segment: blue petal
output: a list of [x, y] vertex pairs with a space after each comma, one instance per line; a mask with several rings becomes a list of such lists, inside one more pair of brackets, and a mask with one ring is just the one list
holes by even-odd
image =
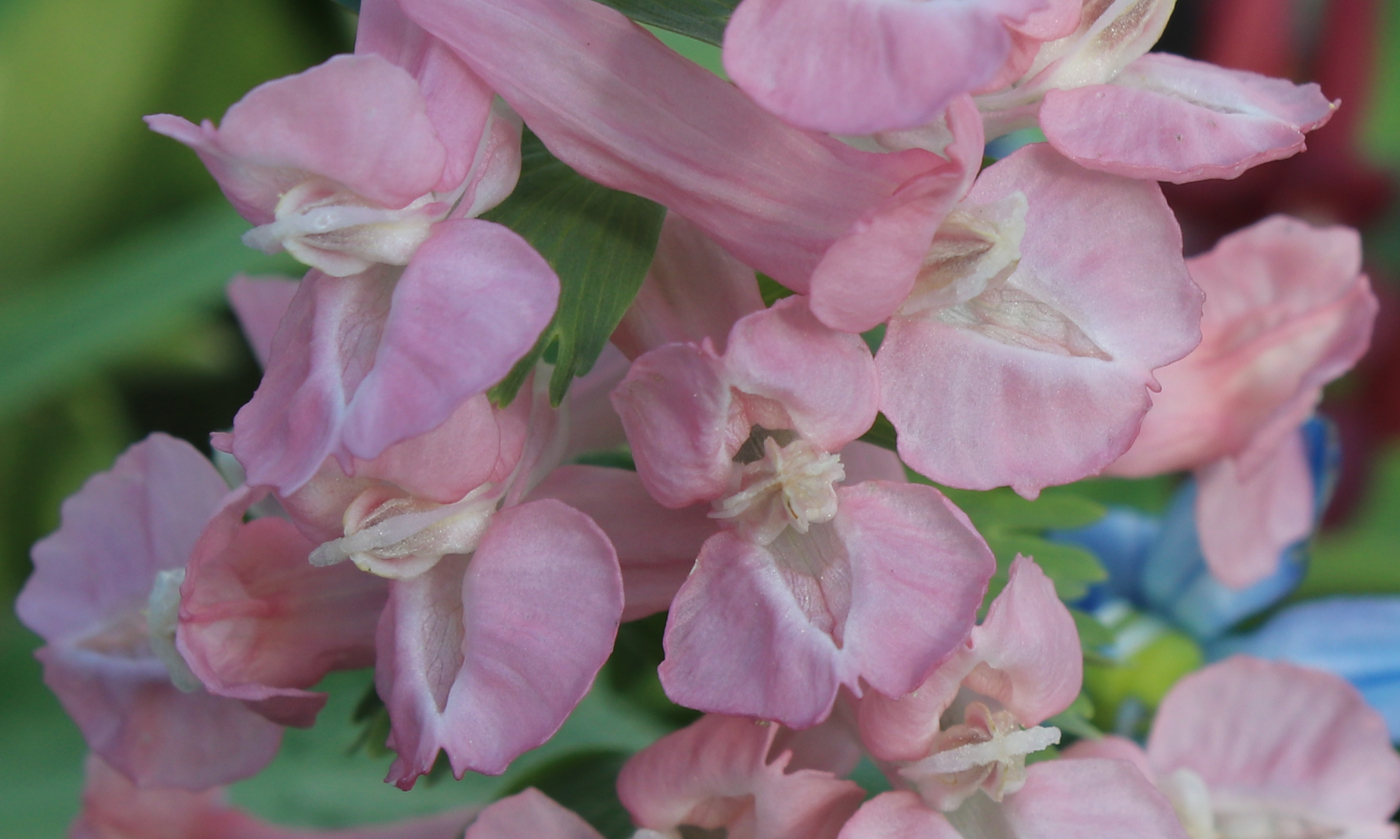
[[1074, 605], [1091, 612], [1112, 599], [1126, 599], [1139, 608], [1146, 606], [1141, 597], [1141, 570], [1153, 545], [1160, 534], [1161, 524], [1158, 518], [1132, 507], [1111, 506], [1103, 517], [1094, 524], [1081, 528], [1047, 532], [1049, 540], [1082, 547], [1094, 554], [1108, 573], [1108, 581], [1091, 587], [1085, 598]]

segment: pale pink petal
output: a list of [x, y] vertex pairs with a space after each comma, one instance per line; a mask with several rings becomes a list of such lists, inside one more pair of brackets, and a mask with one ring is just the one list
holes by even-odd
[[194, 549], [182, 586], [177, 646], [190, 668], [211, 693], [258, 703], [254, 707], [278, 724], [310, 727], [327, 696], [306, 691], [331, 670], [367, 667], [373, 664], [376, 621], [387, 596], [386, 582], [347, 563], [330, 567], [312, 567], [307, 558], [315, 545], [302, 536], [289, 520], [265, 517], [244, 524], [243, 513], [265, 493], [244, 490], [230, 497]]
[[1030, 727], [1067, 708], [1079, 694], [1082, 680], [1083, 653], [1073, 618], [1055, 592], [1054, 584], [1032, 560], [1018, 555], [1012, 564], [1008, 583], [991, 605], [983, 622], [972, 633], [972, 654], [982, 663], [966, 679], [968, 688], [995, 699], [1013, 713], [1023, 726]]
[[374, 459], [394, 444], [438, 427], [467, 401], [498, 381], [531, 346], [554, 312], [559, 282], [545, 261], [517, 235], [496, 224], [475, 220], [455, 220], [439, 223], [400, 278], [395, 270], [379, 266], [361, 275], [336, 280], [312, 270], [303, 281], [274, 343], [268, 372], [253, 399], [235, 418], [233, 452], [248, 471], [249, 484], [276, 486], [281, 493], [293, 492], [307, 482], [332, 454], [348, 465], [353, 458]]
[[1137, 768], [1122, 760], [1087, 759], [1043, 761], [1028, 768], [1026, 785], [1003, 802], [1001, 811], [1017, 839], [1079, 839], [1090, 836], [1100, 839], [1187, 839], [1187, 835], [1171, 804]]
[[857, 684], [858, 674], [827, 631], [822, 631], [802, 609], [771, 552], [726, 530], [707, 540], [690, 575], [673, 602], [664, 638], [666, 657], [658, 670], [667, 694], [679, 704], [714, 713], [762, 717], [800, 728], [816, 724], [829, 714], [840, 684]]
[[273, 759], [280, 744], [282, 729], [240, 702], [201, 691], [185, 694], [174, 687], [163, 664], [153, 656], [140, 658], [97, 652], [81, 647], [62, 647], [49, 645], [35, 653], [44, 666], [45, 683], [55, 692], [92, 750], [138, 785], [198, 790], [252, 776]]
[[963, 3], [907, 3], [894, 0], [745, 0], [735, 11], [724, 35], [724, 68], [737, 85], [768, 110], [797, 125], [828, 132], [857, 135], [918, 126], [932, 121], [955, 96], [981, 87], [1004, 64], [1011, 44], [1001, 17], [1022, 18], [1045, 4], [1042, 0], [1009, 0]]
[[823, 325], [813, 315], [804, 297], [796, 296], [777, 301], [771, 308], [749, 315], [734, 325], [723, 361], [728, 382], [743, 392], [775, 401], [782, 406], [794, 429], [805, 439], [829, 451], [837, 451], [870, 428], [878, 409], [879, 391], [874, 362], [866, 343], [858, 336], [836, 332]]
[[617, 552], [627, 601], [621, 620], [633, 620], [668, 609], [676, 593], [689, 574], [705, 540], [717, 531], [717, 523], [708, 516], [709, 505], [693, 505], [678, 509], [666, 509], [655, 502], [642, 485], [636, 473], [620, 469], [573, 465], [557, 468], [531, 493], [530, 498], [556, 498], [588, 515], [607, 535]]
[[1336, 108], [1314, 84], [1302, 86], [1240, 70], [1233, 70], [1158, 52], [1139, 58], [1116, 75], [1111, 84], [1048, 91], [1039, 113], [1040, 125], [1051, 145], [1083, 166], [1124, 176], [1181, 183], [1213, 178], [1233, 178], [1259, 163], [1291, 156], [1304, 148], [1304, 134], [1326, 123]]
[[1163, 776], [1184, 767], [1200, 775], [1211, 789], [1315, 811], [1343, 822], [1387, 821], [1400, 803], [1400, 759], [1392, 749], [1384, 721], [1347, 682], [1333, 675], [1287, 663], [1235, 657], [1183, 678], [1172, 690], [1159, 708], [1147, 749], [1152, 764]]
[[282, 319], [289, 307], [298, 286], [297, 281], [272, 277], [252, 277], [240, 274], [235, 276], [227, 286], [226, 293], [244, 334], [260, 364], [265, 368], [268, 362], [275, 334]]
[[1156, 774], [1143, 748], [1133, 741], [1121, 736], [1108, 734], [1098, 739], [1081, 739], [1062, 750], [1061, 755], [1067, 759], [1098, 758], [1126, 761], [1137, 767], [1144, 776], [1155, 780]]
[[853, 485], [870, 480], [879, 480], [898, 483], [907, 482], [908, 478], [903, 465], [896, 453], [877, 445], [857, 440], [847, 445], [839, 451], [846, 477], [844, 483], [848, 485]]
[[466, 831], [464, 839], [601, 839], [600, 834], [573, 812], [559, 805], [534, 788], [528, 788], [518, 794], [499, 800], [484, 809]]
[[236, 209], [254, 225], [268, 224], [283, 193], [312, 175], [320, 175], [388, 208], [402, 208], [434, 188], [441, 178], [447, 154], [428, 116], [418, 86], [410, 74], [375, 55], [337, 56], [302, 73], [262, 84], [229, 109], [217, 131], [208, 121], [198, 127], [178, 117], [159, 115], [145, 118], [152, 129], [188, 145], [198, 153]]
[[728, 829], [732, 835], [760, 837], [764, 839], [833, 839], [844, 822], [856, 808], [865, 793], [853, 782], [837, 779], [829, 773], [806, 769], [787, 771], [785, 754], [768, 763], [777, 726], [748, 719], [710, 715], [642, 750], [627, 763], [618, 779], [618, 795], [638, 826], [660, 831], [673, 831], [683, 825], [704, 829]]
[[423, 98], [427, 115], [447, 154], [441, 178], [433, 190], [443, 192], [451, 191], [463, 182], [472, 163], [472, 155], [484, 138], [483, 133], [491, 107], [493, 92], [458, 59], [445, 44], [429, 35], [403, 15], [396, 0], [365, 0], [361, 5], [357, 23], [355, 52], [360, 55], [376, 54], [404, 69], [416, 80]]
[[916, 690], [897, 697], [888, 697], [877, 692], [868, 692], [861, 698], [857, 707], [861, 740], [874, 758], [887, 761], [917, 761], [930, 755], [935, 738], [941, 730], [940, 717], [952, 703], [961, 687], [963, 680], [977, 663], [971, 653], [970, 644], [964, 644], [955, 650], [945, 661], [941, 662]]
[[1197, 470], [1198, 490], [1195, 507], [1202, 552], [1213, 576], [1232, 588], [1245, 588], [1274, 574], [1286, 547], [1305, 538], [1312, 529], [1314, 516], [1314, 485], [1301, 432], [1276, 447], [1273, 455], [1247, 472], [1234, 458], [1224, 458]]
[[574, 380], [567, 395], [567, 412], [568, 438], [562, 458], [566, 462], [586, 452], [617, 448], [626, 444], [626, 436], [620, 420], [612, 406], [610, 394], [623, 380], [630, 367], [630, 360], [614, 344], [607, 344], [589, 373]]
[[603, 533], [586, 515], [548, 498], [498, 512], [471, 559], [447, 557], [417, 579], [395, 582], [381, 623], [376, 684], [391, 713], [393, 747], [399, 753], [388, 778], [406, 789], [431, 767], [440, 748], [446, 751], [458, 778], [467, 770], [499, 775], [517, 755], [548, 740], [585, 693], [611, 649], [623, 605], [622, 584], [614, 551]]
[[1188, 262], [1193, 277], [1207, 295], [1202, 322], [1203, 343], [1187, 357], [1157, 372], [1162, 388], [1132, 448], [1111, 467], [1114, 474], [1137, 476], [1197, 467], [1227, 456], [1239, 457], [1249, 449], [1266, 456], [1291, 435], [1315, 407], [1323, 385], [1347, 371], [1367, 349], [1377, 305], [1365, 276], [1360, 273], [1360, 239], [1354, 230], [1339, 227], [1317, 228], [1287, 216], [1273, 216], [1221, 240], [1213, 250]]
[[839, 835], [839, 839], [961, 839], [961, 835], [949, 823], [943, 814], [927, 807], [914, 792], [898, 790], [880, 794], [864, 804], [846, 824]]
[[832, 525], [850, 558], [851, 602], [844, 629], [842, 657], [848, 659], [866, 682], [889, 697], [902, 696], [917, 687], [937, 664], [967, 639], [996, 563], [991, 551], [963, 513], [933, 488], [925, 485], [868, 482], [840, 490], [840, 510]]
[[858, 153], [827, 137], [792, 128], [761, 109], [731, 85], [680, 56], [613, 9], [584, 0], [484, 0], [447, 4], [432, 0], [400, 0], [405, 13], [449, 45], [519, 113], [556, 156], [593, 181], [659, 201], [692, 221], [741, 261], [800, 291], [826, 248], [887, 199], [904, 182], [937, 164], [934, 157], [918, 150], [893, 156]]
[[114, 630], [129, 612], [144, 610], [158, 571], [183, 567], [205, 526], [229, 490], [214, 466], [190, 444], [157, 432], [120, 455], [112, 469], [94, 476], [62, 504], [62, 526], [33, 547], [34, 571], [16, 601], [16, 611], [23, 622], [52, 645], [78, 645], [102, 635], [109, 624]]
[[937, 165], [905, 184], [873, 214], [858, 223], [829, 249], [811, 278], [812, 310], [820, 320], [832, 328], [853, 332], [865, 332], [890, 317], [908, 296], [935, 232], [955, 203], [966, 194], [981, 166], [984, 141], [982, 119], [970, 97], [960, 96], [948, 108], [944, 119], [950, 138]]
[[612, 394], [613, 405], [627, 434], [641, 481], [656, 500], [666, 507], [679, 508], [718, 497], [728, 486], [732, 454], [748, 435], [749, 427], [730, 430], [729, 424], [733, 395], [723, 377], [722, 363], [709, 345], [671, 344], [652, 351], [634, 362], [625, 379]]
[[635, 299], [612, 336], [613, 343], [632, 359], [666, 343], [698, 343], [706, 337], [722, 352], [734, 323], [744, 316], [764, 308], [753, 270], [742, 264], [685, 218], [673, 212], [666, 215], [652, 263]]
[[1089, 172], [1037, 143], [984, 170], [965, 202], [974, 206], [1024, 195], [1028, 206], [1019, 264], [1002, 286], [990, 288], [971, 303], [985, 309], [927, 310], [894, 318], [878, 354], [883, 410], [899, 432], [899, 451], [906, 463], [932, 479], [955, 486], [982, 490], [1005, 484], [1030, 497], [1047, 485], [1071, 482], [1101, 470], [1128, 448], [1149, 405], [1153, 369], [1180, 358], [1199, 342], [1200, 291], [1193, 285], [1180, 256], [1180, 231], [1156, 184]]
[[532, 346], [553, 315], [559, 294], [559, 280], [547, 263], [523, 238], [502, 226], [478, 220], [453, 220], [435, 224], [432, 236], [419, 248], [397, 285], [373, 367], [349, 402], [343, 437], [345, 450], [359, 458], [374, 458], [391, 444], [435, 428], [463, 402], [499, 381]]

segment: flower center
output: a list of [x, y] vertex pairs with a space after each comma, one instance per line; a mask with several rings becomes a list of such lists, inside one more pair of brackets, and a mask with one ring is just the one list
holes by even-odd
[[324, 179], [311, 178], [283, 194], [275, 209], [275, 221], [250, 230], [243, 238], [244, 244], [268, 253], [275, 253], [285, 250], [300, 261], [332, 276], [343, 277], [362, 272], [377, 263], [404, 266], [430, 234], [432, 224], [445, 216], [451, 205], [430, 193], [397, 210], [379, 206]]
[[186, 663], [175, 644], [180, 604], [180, 589], [185, 577], [185, 568], [163, 570], [157, 573], [148, 602], [146, 613], [146, 621], [150, 644], [156, 656], [165, 666], [175, 687], [185, 693], [195, 692], [202, 684]]
[[735, 469], [735, 491], [716, 502], [710, 516], [719, 519], [731, 519], [759, 544], [769, 544], [790, 526], [800, 533], [807, 534], [810, 525], [829, 522], [835, 517], [837, 510], [836, 484], [845, 478], [844, 468], [838, 455], [830, 454], [803, 439], [781, 446], [773, 436], [763, 440], [763, 457]]
[[980, 788], [995, 802], [1020, 789], [1025, 784], [1025, 757], [1060, 742], [1061, 732], [1056, 727], [1038, 726], [1026, 729], [1006, 710], [992, 711], [982, 702], [973, 702], [967, 706], [963, 723], [951, 726], [936, 736], [931, 756], [904, 766], [899, 774], [914, 783], [920, 795], [929, 806], [945, 812], [955, 809]]

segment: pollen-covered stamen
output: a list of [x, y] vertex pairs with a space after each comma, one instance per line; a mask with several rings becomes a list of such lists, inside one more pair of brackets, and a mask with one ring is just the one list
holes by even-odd
[[1000, 200], [982, 205], [961, 205], [952, 211], [939, 229], [924, 259], [913, 291], [900, 312], [907, 315], [954, 306], [972, 300], [989, 288], [999, 286], [1017, 267], [1021, 258], [1020, 246], [1025, 233], [1028, 203], [1024, 193], [1017, 192]]
[[409, 496], [395, 495], [380, 486], [366, 490], [347, 508], [344, 518], [345, 537], [322, 544], [309, 557], [313, 565], [323, 566], [349, 559], [363, 570], [392, 579], [411, 579], [429, 570], [447, 555], [473, 553], [497, 505], [499, 494], [491, 485], [483, 485], [455, 503], [443, 505]]
[[992, 711], [982, 702], [973, 702], [967, 706], [963, 723], [946, 728], [935, 739], [933, 752], [930, 756], [902, 767], [900, 774], [915, 784], [920, 795], [929, 806], [944, 811], [953, 810], [980, 788], [995, 802], [1020, 789], [1025, 783], [1025, 757], [1060, 742], [1061, 732], [1056, 727], [1038, 726], [1026, 729], [1006, 710]]
[[246, 245], [272, 254], [285, 250], [300, 261], [333, 276], [342, 277], [366, 271], [373, 264], [406, 265], [418, 248], [430, 235], [432, 224], [446, 216], [451, 204], [432, 194], [424, 195], [401, 209], [385, 208], [323, 179], [311, 178], [283, 194], [275, 209], [275, 221], [253, 229], [242, 237]]
[[762, 458], [736, 468], [735, 492], [715, 502], [711, 517], [733, 520], [760, 544], [769, 544], [789, 526], [805, 534], [811, 525], [832, 521], [837, 511], [836, 483], [844, 480], [845, 472], [839, 457], [801, 439], [782, 445], [772, 436], [764, 439], [764, 454]]

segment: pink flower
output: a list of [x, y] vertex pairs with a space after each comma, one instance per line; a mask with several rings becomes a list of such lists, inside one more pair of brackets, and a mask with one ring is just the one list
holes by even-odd
[[[138, 785], [201, 789], [254, 774], [275, 755], [282, 729], [240, 702], [206, 693], [176, 648], [176, 618], [185, 568], [209, 523], [225, 504], [228, 488], [212, 465], [187, 443], [157, 434], [127, 450], [110, 471], [95, 476], [63, 505], [62, 527], [33, 548], [35, 571], [17, 600], [19, 618], [47, 641], [37, 654], [44, 665], [45, 677], [96, 753]], [[296, 534], [256, 528], [276, 550], [295, 550]]]
[[1360, 267], [1360, 242], [1354, 230], [1316, 227], [1277, 215], [1222, 240], [1215, 249], [1188, 262], [1193, 277], [1206, 294], [1201, 345], [1187, 357], [1157, 372], [1163, 388], [1132, 447], [1107, 470], [1114, 474], [1137, 476], [1194, 468], [1200, 484], [1196, 511], [1203, 552], [1213, 574], [1229, 585], [1242, 588], [1268, 576], [1275, 570], [1282, 548], [1302, 538], [1311, 528], [1313, 517], [1312, 485], [1298, 428], [1318, 403], [1323, 385], [1346, 372], [1366, 350], [1378, 304]]
[[629, 760], [618, 777], [618, 796], [640, 829], [638, 839], [658, 839], [663, 836], [685, 835], [688, 830], [723, 831], [731, 839], [833, 839], [865, 795], [858, 785], [817, 769], [789, 767], [794, 755], [774, 742], [781, 732], [778, 726], [735, 717], [706, 716], [684, 729], [664, 737]]
[[1330, 674], [1289, 664], [1236, 656], [1185, 677], [1167, 695], [1158, 710], [1145, 752], [1132, 742], [1116, 737], [1078, 743], [1065, 753], [1070, 758], [1101, 756], [1133, 761], [1168, 794], [1190, 836], [1317, 835], [1373, 839], [1396, 836], [1396, 827], [1388, 821], [1400, 803], [1400, 760], [1393, 751], [1384, 721], [1347, 682]]

